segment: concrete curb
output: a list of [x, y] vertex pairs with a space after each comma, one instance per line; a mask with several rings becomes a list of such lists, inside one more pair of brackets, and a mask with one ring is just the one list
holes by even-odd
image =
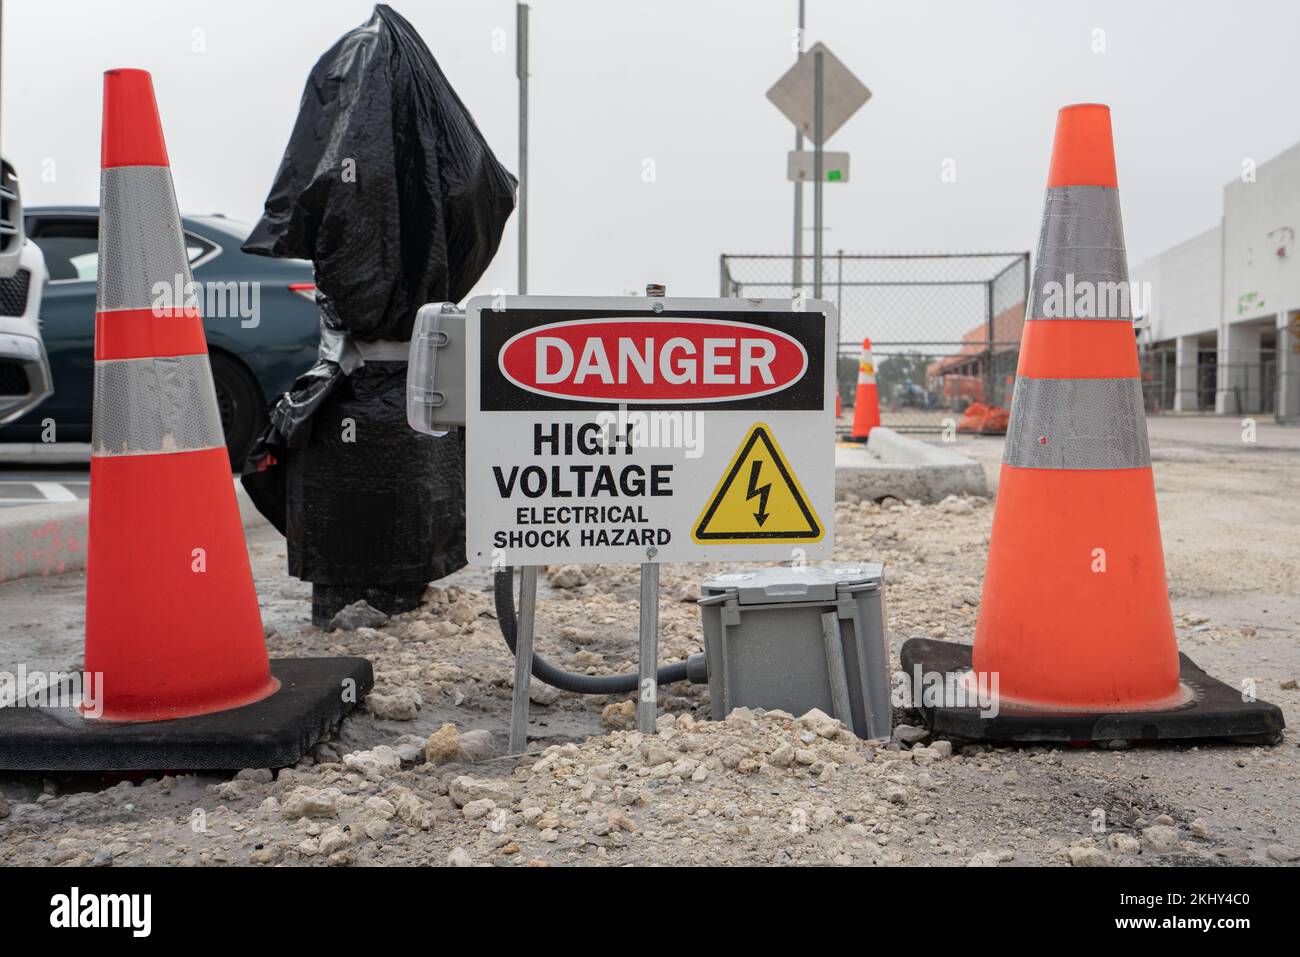
[[[82, 500], [75, 502], [41, 504], [0, 510], [0, 584], [26, 577], [55, 575], [85, 569], [89, 501]], [[236, 494], [242, 521], [245, 528], [264, 522], [239, 482], [235, 479]]]
[[34, 466], [89, 463], [91, 456], [91, 444], [66, 442], [52, 443], [13, 443], [5, 442], [0, 444], [0, 459], [7, 465], [23, 465]]
[[979, 463], [951, 450], [937, 447], [883, 427], [875, 427], [866, 446], [855, 443], [838, 443], [836, 449], [836, 498], [852, 493], [862, 499], [879, 500], [887, 496], [905, 500], [913, 499], [925, 503], [940, 501], [949, 495], [989, 495], [983, 468]]

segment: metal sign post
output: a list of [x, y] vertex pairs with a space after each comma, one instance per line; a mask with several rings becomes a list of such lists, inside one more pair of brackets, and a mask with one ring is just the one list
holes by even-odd
[[814, 55], [814, 224], [814, 299], [820, 299], [822, 294], [823, 182], [824, 66], [824, 53], [819, 50]]
[[[871, 92], [822, 43], [817, 43], [805, 54], [801, 54], [794, 65], [767, 92], [768, 99], [795, 125], [798, 132], [796, 153], [801, 147], [803, 135], [812, 138], [815, 149], [814, 202], [814, 297], [821, 296], [822, 198], [824, 175], [822, 151], [825, 143], [871, 96]], [[796, 287], [800, 284], [802, 206], [796, 193], [796, 229], [794, 271]]]
[[639, 682], [639, 688], [636, 713], [638, 730], [644, 734], [652, 734], [656, 731], [657, 711], [657, 677], [659, 565], [652, 561], [643, 563], [640, 567]]
[[521, 568], [521, 575], [515, 656], [515, 664], [511, 722], [509, 742], [509, 754], [519, 754], [526, 750], [532, 670], [538, 567], [531, 565]]
[[[638, 668], [639, 674], [636, 719], [638, 731], [644, 734], [652, 734], [656, 731], [657, 711], [659, 567], [653, 560], [640, 564], [639, 625]], [[650, 282], [646, 287], [646, 298], [663, 298], [666, 294], [666, 286]], [[651, 545], [646, 548], [647, 557], [653, 559], [658, 553], [657, 547]], [[633, 438], [629, 431], [623, 438], [630, 445]], [[619, 411], [626, 411], [626, 405], [621, 405]], [[662, 313], [662, 304], [658, 304], [658, 312]]]

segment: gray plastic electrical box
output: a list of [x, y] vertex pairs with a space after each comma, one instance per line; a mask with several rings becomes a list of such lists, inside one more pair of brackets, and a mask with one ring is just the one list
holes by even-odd
[[437, 435], [464, 425], [466, 416], [466, 345], [465, 314], [452, 302], [426, 304], [417, 312], [408, 354], [407, 387], [408, 424], [418, 432]]
[[840, 720], [861, 738], [889, 738], [892, 720], [883, 594], [883, 567], [879, 564], [827, 564], [800, 568], [770, 567], [719, 575], [703, 583], [700, 597], [713, 717], [720, 721], [735, 707], [782, 709], [797, 716], [815, 707]]

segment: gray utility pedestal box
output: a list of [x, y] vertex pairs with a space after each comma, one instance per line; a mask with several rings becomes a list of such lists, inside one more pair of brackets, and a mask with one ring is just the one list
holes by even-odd
[[861, 738], [889, 738], [891, 731], [890, 681], [883, 600], [883, 567], [879, 564], [829, 564], [802, 568], [772, 567], [719, 575], [704, 582], [699, 602], [704, 626], [709, 685], [714, 719], [722, 720], [735, 707], [782, 709], [798, 716], [815, 707], [839, 719]]

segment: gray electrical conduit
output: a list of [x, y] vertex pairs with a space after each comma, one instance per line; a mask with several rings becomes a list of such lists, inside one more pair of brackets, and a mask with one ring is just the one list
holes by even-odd
[[[592, 676], [565, 671], [534, 652], [531, 671], [535, 678], [558, 689], [583, 694], [622, 694], [636, 691], [639, 685], [639, 675], [635, 673], [607, 676]], [[516, 652], [517, 622], [513, 591], [514, 567], [504, 567], [494, 574], [494, 594], [496, 610], [501, 633], [512, 654]], [[660, 685], [689, 680], [696, 683], [707, 682], [704, 654], [698, 653], [691, 656], [689, 661], [664, 666], [657, 670], [657, 681]]]

